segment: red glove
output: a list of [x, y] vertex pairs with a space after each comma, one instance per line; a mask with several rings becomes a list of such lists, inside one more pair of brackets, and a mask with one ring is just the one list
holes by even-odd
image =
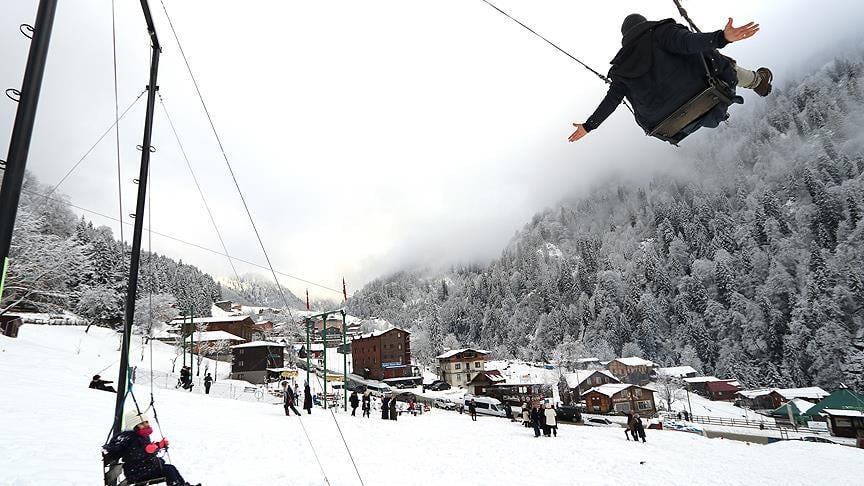
[[166, 439], [168, 438], [164, 438], [159, 442], [158, 443], [158, 447], [164, 449], [168, 447], [169, 443], [170, 442]]
[[153, 454], [158, 450], [159, 446], [155, 443], [151, 443], [146, 446], [145, 447], [145, 451], [149, 454]]

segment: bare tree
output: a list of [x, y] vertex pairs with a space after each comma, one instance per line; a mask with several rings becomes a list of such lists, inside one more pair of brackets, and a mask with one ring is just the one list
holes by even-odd
[[656, 377], [656, 382], [658, 389], [658, 393], [660, 400], [660, 406], [671, 412], [672, 410], [672, 406], [678, 399], [678, 393], [682, 388], [682, 381], [678, 378], [662, 373], [658, 373]]

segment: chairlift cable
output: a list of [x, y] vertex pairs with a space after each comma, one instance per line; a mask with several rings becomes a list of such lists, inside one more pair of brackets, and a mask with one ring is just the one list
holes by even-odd
[[[487, 0], [481, 0], [485, 3], [524, 28], [573, 60], [605, 82], [607, 84], [611, 85], [612, 81], [606, 76], [600, 73], [583, 62], [545, 37], [537, 32], [533, 29]], [[621, 101], [631, 112], [635, 114], [626, 99]]]
[[229, 253], [226, 245], [201, 187], [184, 148], [172, 119], [160, 93], [158, 93], [158, 99], [180, 150], [187, 167], [188, 168], [211, 222], [221, 245], [236, 278], [239, 285], [241, 280], [239, 274]]
[[[116, 37], [116, 23], [115, 6], [116, 0], [111, 0], [111, 6], [112, 28], [112, 47], [113, 75], [115, 114], [115, 121], [114, 125], [115, 131], [116, 158], [117, 166], [118, 198], [118, 209], [121, 219], [124, 217], [122, 199], [122, 181], [121, 166], [120, 143], [119, 118], [119, 108], [117, 56]], [[121, 262], [125, 262], [126, 257], [125, 252], [125, 242], [123, 226], [120, 223], [119, 228], [121, 258]]]

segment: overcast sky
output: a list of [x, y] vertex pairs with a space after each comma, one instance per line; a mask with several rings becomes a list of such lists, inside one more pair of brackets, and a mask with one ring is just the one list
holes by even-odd
[[[674, 148], [643, 136], [626, 110], [620, 108], [604, 126], [576, 145], [566, 142], [573, 122], [583, 122], [606, 92], [597, 77], [479, 0], [332, 0], [325, 2], [272, 1], [164, 0], [275, 268], [336, 289], [345, 275], [350, 293], [374, 278], [409, 265], [437, 265], [494, 258], [534, 213], [610, 174], [644, 175], [664, 164], [683, 164]], [[55, 184], [114, 120], [110, 0], [59, 2], [28, 167], [43, 183]], [[727, 17], [761, 22], [763, 29], [755, 38], [728, 47], [724, 52], [748, 67], [770, 66], [782, 87], [783, 79], [820, 66], [832, 51], [861, 45], [862, 1], [729, 0], [722, 2], [685, 2], [693, 18], [706, 31], [722, 28]], [[163, 47], [159, 87], [232, 256], [263, 264], [263, 257], [186, 70], [159, 0], [150, 1]], [[496, 4], [603, 73], [620, 45], [620, 21], [635, 11], [654, 19], [676, 16], [672, 1], [497, 0]], [[221, 252], [221, 247], [158, 102], [151, 173], [153, 229]], [[107, 137], [59, 190], [78, 206], [120, 217], [114, 135]], [[145, 88], [148, 74], [149, 46], [138, 0], [117, 1], [119, 101], [122, 110]], [[19, 87], [29, 45], [17, 25], [34, 20], [37, 0], [2, 0], [0, 87]], [[124, 222], [133, 208], [144, 113], [143, 98], [120, 124]], [[153, 237], [154, 250], [198, 266], [218, 277], [232, 277], [226, 258], [160, 237]], [[0, 152], [6, 153], [16, 105], [0, 100]], [[286, 277], [282, 282], [300, 296], [307, 286], [313, 296], [336, 299], [337, 295]], [[86, 213], [96, 223], [119, 229], [115, 221]], [[239, 272], [267, 273], [237, 262]], [[759, 103], [748, 93], [747, 103]]]

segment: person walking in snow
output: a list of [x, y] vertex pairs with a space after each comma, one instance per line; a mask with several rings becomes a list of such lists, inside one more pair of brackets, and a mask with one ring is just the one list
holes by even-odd
[[535, 433], [535, 437], [539, 437], [540, 435], [541, 414], [537, 406], [533, 406], [531, 410], [530, 415], [530, 419]]
[[529, 427], [531, 422], [530, 411], [527, 401], [522, 406], [522, 422], [524, 427]]
[[640, 416], [636, 413], [633, 414], [634, 420], [634, 430], [631, 430], [631, 434], [633, 434], [634, 441], [638, 442], [638, 438], [642, 438], [641, 439], [644, 444], [646, 441], [646, 436], [644, 426]]
[[302, 415], [296, 408], [296, 397], [293, 391], [290, 386], [286, 383], [284, 388], [283, 401], [283, 406], [286, 416], [290, 416], [290, 412], [292, 411], [298, 416]]
[[369, 391], [368, 390], [364, 392], [362, 399], [362, 416], [369, 418], [371, 410], [371, 400]]
[[311, 414], [311, 410], [313, 406], [313, 401], [311, 391], [308, 382], [304, 384], [304, 402], [303, 407], [307, 412], [307, 414]]
[[352, 410], [351, 414], [352, 416], [356, 416], [356, 410], [359, 404], [359, 398], [357, 394], [356, 390], [354, 390], [349, 398], [349, 402]]
[[[547, 407], [544, 413], [545, 417], [546, 426], [557, 438], [557, 412], [550, 403]], [[550, 436], [547, 432], [546, 437]]]
[[468, 408], [470, 416], [473, 422], [477, 420], [476, 403], [474, 399], [472, 397], [468, 403]]
[[384, 421], [389, 419], [389, 412], [390, 398], [384, 394], [381, 399], [381, 417]]
[[625, 436], [629, 442], [631, 435], [632, 435], [634, 441], [638, 440], [635, 429], [635, 420], [632, 412], [627, 412], [626, 417], [627, 415], [627, 421], [625, 431]]
[[168, 440], [164, 437], [158, 442], [151, 442], [150, 437], [153, 431], [147, 416], [134, 410], [130, 410], [124, 416], [124, 430], [112, 440], [103, 446], [103, 458], [107, 461], [123, 460], [123, 474], [131, 484], [164, 477], [167, 481], [168, 486], [192, 486], [184, 480], [174, 465], [168, 464], [156, 454], [161, 450], [166, 450], [169, 444]]
[[397, 405], [397, 401], [395, 396], [391, 398], [390, 403], [390, 420], [396, 421], [398, 416]]
[[208, 372], [204, 378], [205, 394], [209, 394], [210, 389], [212, 385], [213, 379], [210, 373]]

